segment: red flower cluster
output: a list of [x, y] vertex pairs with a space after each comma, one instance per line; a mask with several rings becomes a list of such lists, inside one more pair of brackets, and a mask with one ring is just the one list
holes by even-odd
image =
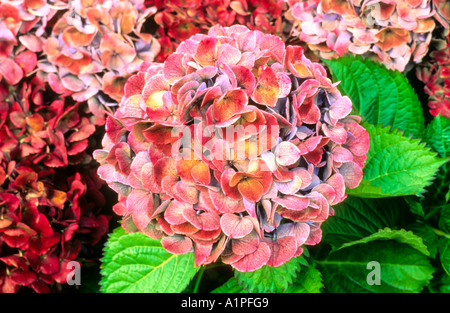
[[436, 38], [433, 43], [434, 49], [424, 61], [416, 70], [417, 77], [425, 84], [425, 93], [429, 96], [428, 105], [430, 109], [430, 113], [434, 116], [440, 115], [450, 118], [450, 34], [449, 29], [444, 29], [442, 32], [442, 38]]
[[333, 212], [331, 206], [346, 198], [345, 188], [355, 188], [362, 179], [362, 169], [369, 146], [369, 138], [358, 117], [349, 115], [353, 106], [349, 98], [341, 95], [321, 65], [306, 58], [301, 47], [286, 46], [280, 37], [250, 30], [244, 26], [222, 27], [218, 25], [211, 28], [207, 35], [196, 34], [179, 45], [176, 51], [162, 63], [147, 63], [125, 84], [125, 95], [116, 112], [107, 118], [104, 148], [93, 155], [102, 164], [97, 172], [119, 195], [119, 203], [113, 208], [118, 215], [124, 216], [123, 227], [129, 231], [140, 231], [153, 238], [162, 238], [162, 244], [170, 253], [181, 254], [194, 251], [196, 265], [213, 263], [219, 258], [240, 271], [253, 271], [266, 264], [275, 267], [302, 253], [304, 244], [313, 245], [321, 240], [320, 224]]
[[177, 0], [170, 0], [166, 1], [156, 0], [147, 0], [144, 5], [157, 9], [154, 19], [158, 26], [155, 36], [158, 36], [162, 49], [161, 53], [157, 56], [157, 61], [162, 62], [175, 51], [176, 47], [183, 41], [195, 34], [201, 32], [205, 33], [212, 26], [218, 24], [222, 26], [230, 26], [234, 24], [244, 25], [253, 30], [260, 30], [265, 33], [286, 37], [289, 33], [288, 21], [282, 17], [287, 9], [287, 4], [282, 0], [228, 0], [224, 1], [214, 0], [183, 1]]
[[[0, 292], [16, 292], [25, 288], [31, 288], [37, 292], [55, 292], [62, 289], [62, 284], [67, 283], [68, 275], [72, 268], [67, 266], [69, 262], [77, 259], [83, 246], [87, 247], [95, 245], [108, 231], [108, 217], [97, 212], [104, 204], [104, 197], [98, 190], [101, 182], [91, 179], [89, 175], [77, 173], [69, 178], [66, 172], [61, 173], [56, 170], [44, 170], [38, 171], [26, 166], [2, 158], [2, 166], [0, 170], [0, 242]], [[56, 187], [55, 179], [59, 175], [68, 181]]]
[[[87, 259], [92, 257], [87, 251], [107, 234], [109, 217], [102, 212], [105, 202], [104, 196], [99, 190], [104, 183], [95, 176], [96, 167], [90, 154], [95, 145], [96, 124], [103, 123], [89, 109], [88, 102], [76, 102], [65, 94], [58, 95], [59, 91], [48, 87], [54, 87], [48, 78], [54, 71], [42, 65], [48, 63], [47, 56], [43, 52], [46, 48], [46, 38], [60, 30], [54, 22], [61, 12], [68, 9], [68, 3], [58, 2], [51, 5], [44, 1], [0, 1], [0, 197], [0, 292], [15, 292], [30, 288], [37, 292], [59, 291], [67, 280], [68, 268], [67, 263], [78, 258], [83, 250]], [[78, 58], [63, 65], [77, 67]], [[66, 76], [63, 68], [59, 68], [58, 75]], [[49, 74], [43, 74], [42, 68], [48, 69]]]

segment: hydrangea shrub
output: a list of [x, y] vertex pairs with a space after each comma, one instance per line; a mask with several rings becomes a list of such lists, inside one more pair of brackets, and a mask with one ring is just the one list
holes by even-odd
[[113, 210], [123, 217], [123, 227], [128, 231], [139, 231], [153, 238], [160, 238], [164, 248], [172, 254], [184, 254], [194, 250], [196, 266], [220, 260], [243, 272], [256, 270], [265, 265], [277, 267], [302, 253], [304, 244], [315, 245], [321, 241], [321, 225], [333, 212], [332, 206], [343, 201], [346, 196], [346, 188], [355, 188], [362, 179], [362, 171], [369, 146], [368, 134], [360, 124], [360, 117], [351, 115], [352, 103], [348, 97], [342, 96], [321, 65], [306, 58], [300, 46], [285, 46], [281, 38], [239, 25], [224, 27], [216, 25], [206, 34], [197, 34], [184, 41], [163, 63], [144, 63], [137, 74], [132, 76], [125, 85], [125, 94], [116, 112], [108, 116], [102, 150], [97, 150], [93, 156], [101, 163], [97, 173], [119, 194], [119, 201]]

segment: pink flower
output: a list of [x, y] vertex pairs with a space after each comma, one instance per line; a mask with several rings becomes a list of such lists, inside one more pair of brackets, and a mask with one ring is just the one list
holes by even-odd
[[317, 244], [320, 240], [320, 224], [334, 213], [331, 206], [345, 200], [345, 188], [355, 188], [362, 179], [362, 169], [369, 146], [368, 134], [359, 124], [360, 118], [350, 115], [352, 107], [350, 99], [341, 95], [334, 84], [328, 79], [324, 67], [305, 58], [302, 47], [285, 46], [281, 38], [239, 25], [224, 27], [216, 25], [206, 34], [196, 34], [180, 43], [176, 51], [162, 63], [144, 63], [139, 72], [127, 81], [123, 97], [116, 114], [108, 116], [102, 150], [97, 150], [93, 155], [100, 164], [98, 173], [120, 197], [113, 210], [123, 217], [123, 226], [127, 231], [138, 230], [153, 238], [160, 238], [164, 248], [171, 253], [180, 254], [195, 251], [195, 265], [207, 264], [220, 259], [240, 271], [253, 271], [265, 265], [279, 266], [302, 253], [304, 244]]

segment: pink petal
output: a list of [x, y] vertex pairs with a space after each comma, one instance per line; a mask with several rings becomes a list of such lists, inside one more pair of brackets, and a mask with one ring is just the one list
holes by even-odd
[[205, 211], [205, 212], [198, 211], [190, 207], [187, 207], [183, 209], [182, 213], [185, 219], [193, 225], [199, 229], [207, 231], [211, 231], [220, 228], [220, 217], [214, 212]]
[[278, 238], [275, 240], [267, 238], [263, 242], [267, 243], [271, 251], [270, 259], [266, 262], [268, 266], [276, 267], [280, 266], [290, 260], [295, 254], [297, 250], [297, 243], [294, 237], [290, 236], [285, 236], [287, 237]]
[[306, 169], [300, 168], [296, 168], [291, 171], [294, 173], [294, 178], [289, 182], [275, 182], [277, 188], [281, 193], [286, 194], [294, 194], [298, 192], [298, 191], [307, 187], [311, 184], [312, 180], [312, 176], [311, 175]]
[[348, 115], [351, 112], [352, 108], [352, 103], [349, 97], [345, 96], [338, 98], [334, 103], [332, 103], [328, 112], [330, 117], [333, 119], [341, 119]]
[[244, 204], [242, 200], [234, 200], [226, 196], [225, 195], [221, 190], [217, 191], [214, 191], [210, 189], [208, 190], [210, 198], [215, 208], [221, 213], [235, 213], [244, 212], [245, 208]]
[[219, 236], [223, 233], [222, 232], [220, 228], [217, 229], [208, 231], [206, 230], [201, 230], [195, 233], [190, 235], [191, 239], [195, 242], [204, 243], [212, 243], [218, 240]]
[[323, 125], [322, 123], [322, 131], [324, 132], [325, 136], [329, 137], [332, 141], [339, 144], [343, 144], [346, 142], [347, 138], [347, 131], [342, 127], [337, 127], [332, 125], [328, 125], [324, 123]]
[[167, 236], [162, 238], [161, 240], [161, 244], [165, 250], [166, 249], [169, 252], [173, 254], [185, 254], [191, 251], [193, 246], [192, 240], [188, 237], [179, 235], [174, 235], [176, 236]]
[[8, 58], [4, 58], [0, 59], [0, 73], [4, 78], [8, 84], [13, 85], [17, 84], [22, 78], [23, 76], [23, 72], [20, 66], [18, 65], [12, 60]]
[[345, 142], [345, 147], [349, 149], [354, 155], [358, 156], [362, 156], [366, 155], [369, 149], [370, 143], [370, 139], [368, 133], [362, 126], [355, 122], [356, 123], [346, 123], [344, 126], [347, 131], [353, 135], [349, 136], [346, 143]]
[[273, 199], [274, 202], [279, 204], [284, 207], [291, 210], [300, 211], [304, 209], [309, 206], [310, 200], [307, 198], [302, 196], [296, 195], [286, 195], [286, 196], [274, 198]]
[[166, 210], [165, 209], [164, 216], [165, 220], [171, 224], [177, 225], [180, 224], [187, 222], [187, 220], [182, 213], [184, 209], [192, 209], [192, 205], [185, 203], [183, 203], [177, 200], [173, 200], [169, 205]]
[[227, 213], [222, 216], [220, 222], [221, 227], [223, 232], [228, 236], [232, 238], [242, 238], [249, 234], [253, 230], [254, 226], [252, 221], [249, 218], [240, 216], [231, 213]]
[[254, 271], [260, 268], [265, 265], [268, 261], [271, 255], [271, 251], [269, 247], [265, 242], [261, 242], [256, 250], [250, 254], [248, 254], [236, 261], [231, 263], [232, 267], [241, 272], [245, 272]]
[[344, 198], [345, 194], [345, 184], [344, 179], [342, 175], [338, 173], [337, 173], [333, 175], [325, 182], [334, 188], [335, 192], [335, 197], [334, 201], [330, 202], [331, 205], [339, 203]]
[[352, 189], [357, 187], [360, 183], [363, 177], [363, 172], [361, 168], [355, 163], [354, 162], [350, 162], [348, 163], [344, 163], [339, 169], [339, 173], [344, 177], [345, 185], [348, 188]]
[[258, 249], [260, 242], [259, 236], [258, 236], [256, 232], [252, 232], [246, 236], [242, 238], [236, 239], [232, 239], [232, 250], [234, 254], [244, 255], [252, 253]]
[[348, 149], [338, 146], [334, 148], [331, 153], [333, 157], [333, 161], [338, 162], [351, 162], [353, 159], [353, 155]]
[[330, 185], [326, 183], [321, 183], [313, 188], [312, 191], [316, 191], [322, 194], [327, 200], [330, 205], [335, 200], [336, 196], [336, 192], [334, 188]]
[[284, 141], [277, 145], [275, 152], [276, 160], [278, 164], [285, 166], [293, 165], [296, 161], [297, 162], [300, 157], [300, 151], [292, 142]]
[[211, 254], [212, 246], [212, 244], [200, 244], [196, 242], [194, 246], [194, 253], [195, 257], [194, 266], [198, 266], [203, 264], [208, 256]]
[[305, 243], [305, 242], [309, 236], [310, 230], [310, 226], [306, 223], [287, 223], [280, 225], [277, 229], [277, 237], [282, 238], [280, 237], [290, 236], [294, 237], [297, 243], [298, 247]]
[[180, 198], [182, 200], [190, 204], [195, 204], [198, 202], [199, 198], [199, 190], [194, 186], [190, 186], [180, 181], [178, 181], [175, 186], [176, 196]]

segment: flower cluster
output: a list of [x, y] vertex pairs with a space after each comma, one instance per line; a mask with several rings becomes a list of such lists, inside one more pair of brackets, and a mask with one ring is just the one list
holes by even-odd
[[281, 38], [239, 25], [224, 27], [216, 25], [206, 34], [197, 34], [184, 41], [164, 63], [144, 63], [139, 72], [127, 81], [124, 96], [115, 114], [108, 116], [102, 150], [96, 150], [93, 157], [101, 163], [97, 173], [120, 195], [114, 211], [123, 218], [123, 227], [128, 231], [140, 231], [153, 238], [160, 238], [164, 248], [171, 253], [180, 254], [195, 251], [195, 265], [212, 263], [219, 259], [240, 271], [253, 271], [266, 264], [275, 267], [302, 253], [304, 244], [313, 246], [321, 240], [321, 225], [333, 211], [331, 206], [340, 202], [346, 197], [346, 188], [356, 188], [362, 179], [362, 170], [369, 147], [369, 138], [358, 117], [350, 115], [352, 104], [348, 97], [342, 96], [321, 65], [310, 61], [299, 46], [285, 46]]
[[[85, 104], [74, 103], [67, 99], [47, 100], [45, 85], [35, 76], [29, 81], [24, 81], [19, 85], [10, 88], [10, 93], [2, 105], [2, 126], [0, 134], [2, 152], [8, 154], [11, 160], [20, 160], [26, 159], [33, 164], [42, 164], [48, 168], [63, 167], [80, 163], [88, 164], [92, 158], [87, 152], [89, 146], [94, 143], [88, 139], [97, 129], [91, 122], [91, 114], [86, 112]], [[15, 93], [14, 88], [19, 89]]]
[[64, 13], [54, 23], [51, 33], [47, 38], [42, 40], [42, 51], [46, 57], [38, 60], [39, 76], [43, 82], [48, 82], [52, 90], [64, 97], [69, 95], [78, 102], [88, 101], [90, 112], [97, 118], [93, 121], [99, 125], [104, 124], [104, 109], [111, 105], [116, 105], [123, 95], [123, 86], [125, 82], [132, 74], [136, 72], [142, 62], [147, 61], [152, 61], [160, 49], [159, 42], [150, 34], [141, 32], [141, 28], [148, 17], [155, 12], [151, 9], [144, 9], [142, 1], [136, 0], [110, 1], [99, 0], [89, 1], [69, 1], [66, 5], [61, 7]]
[[440, 115], [450, 118], [450, 33], [448, 29], [442, 32], [443, 38], [437, 38], [432, 42], [433, 50], [424, 61], [424, 62], [417, 67], [416, 72], [417, 76], [425, 85], [424, 91], [429, 97], [428, 105], [430, 109], [430, 113], [434, 116]]
[[95, 124], [101, 124], [103, 112], [96, 117], [90, 109], [87, 102], [80, 102], [68, 97], [69, 93], [60, 93], [49, 77], [57, 73], [65, 78], [65, 67], [77, 66], [78, 59], [68, 60], [55, 71], [47, 63], [48, 42], [50, 33], [55, 34], [60, 31], [56, 22], [70, 6], [66, 2], [26, 1], [0, 1], [0, 212], [0, 292], [14, 292], [31, 289], [37, 292], [61, 291], [71, 269], [67, 264], [83, 255], [84, 259], [95, 258], [88, 251], [107, 234], [109, 215], [104, 213], [105, 198], [99, 190], [105, 183], [96, 177], [97, 166], [92, 159], [91, 153], [96, 144], [94, 136], [98, 129]]
[[72, 267], [68, 266], [71, 261], [77, 260], [82, 250], [94, 245], [108, 232], [108, 217], [97, 212], [104, 204], [104, 196], [97, 190], [102, 183], [93, 179], [87, 174], [82, 175], [78, 173], [69, 177], [65, 176], [59, 177], [62, 183], [54, 183], [62, 173], [52, 170], [43, 170], [37, 171], [29, 167], [3, 158], [0, 171], [0, 292], [15, 292], [30, 288], [36, 292], [55, 292], [61, 290], [68, 279]]
[[307, 43], [310, 49], [317, 51], [324, 59], [349, 53], [368, 56], [384, 64], [389, 68], [404, 71], [411, 64], [420, 62], [427, 52], [437, 21], [448, 28], [448, 2], [439, 0], [408, 0], [390, 1], [386, 0], [364, 1], [359, 0], [343, 1], [317, 0], [288, 0], [290, 8], [289, 15], [294, 24], [294, 34]]
[[214, 25], [229, 26], [236, 24], [244, 25], [253, 30], [259, 30], [265, 33], [281, 36], [289, 35], [288, 22], [283, 16], [287, 9], [287, 5], [284, 0], [228, 0], [224, 1], [214, 0], [183, 1], [175, 0], [169, 0], [165, 1], [157, 0], [147, 0], [144, 4], [148, 7], [155, 7], [157, 10], [154, 19], [159, 28], [155, 30], [162, 47], [162, 52], [157, 56], [157, 61], [161, 62], [174, 52], [179, 43], [200, 32], [205, 32]]

